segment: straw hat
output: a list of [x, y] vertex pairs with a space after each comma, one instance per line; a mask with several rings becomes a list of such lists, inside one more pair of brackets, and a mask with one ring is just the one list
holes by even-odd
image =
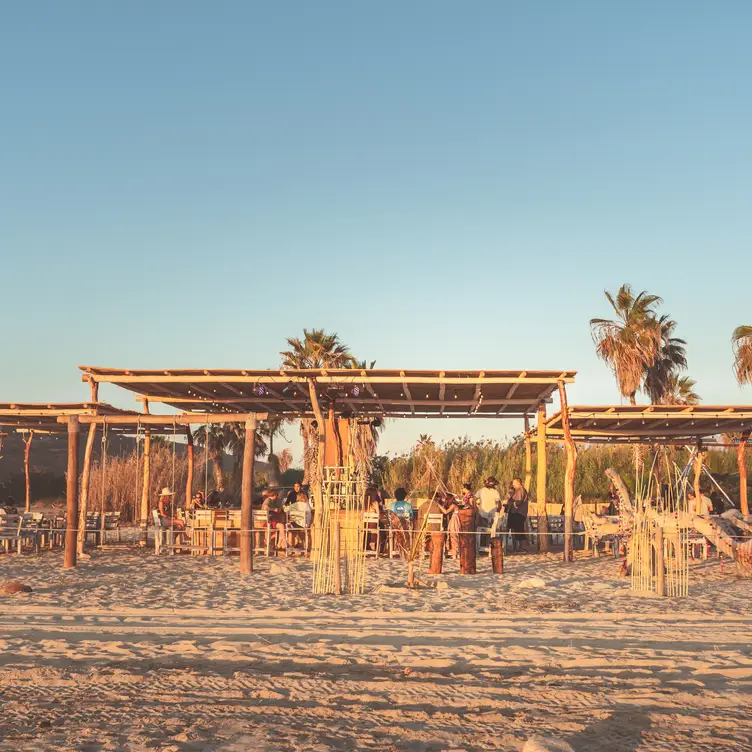
[[161, 497], [170, 496], [174, 496], [175, 492], [171, 491], [168, 487], [164, 487], [159, 495]]

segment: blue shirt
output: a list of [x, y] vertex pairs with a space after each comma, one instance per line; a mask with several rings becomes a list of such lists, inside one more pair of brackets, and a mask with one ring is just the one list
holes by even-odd
[[411, 503], [405, 500], [401, 501], [395, 501], [389, 506], [390, 511], [394, 513], [401, 518], [413, 519], [415, 515], [415, 511]]

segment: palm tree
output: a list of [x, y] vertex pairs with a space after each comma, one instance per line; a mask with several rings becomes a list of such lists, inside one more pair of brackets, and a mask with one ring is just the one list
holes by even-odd
[[677, 324], [666, 314], [657, 319], [660, 328], [661, 340], [659, 351], [653, 364], [645, 369], [643, 388], [653, 404], [671, 404], [667, 401], [671, 393], [671, 387], [677, 385], [677, 372], [687, 369], [686, 342], [682, 339], [672, 336]]
[[348, 347], [340, 341], [336, 333], [328, 334], [322, 329], [316, 329], [310, 330], [304, 329], [304, 336], [302, 340], [298, 338], [288, 338], [287, 342], [290, 350], [280, 352], [282, 359], [282, 367], [288, 369], [309, 369], [342, 368], [351, 367], [354, 361]]
[[616, 378], [620, 393], [629, 399], [631, 405], [637, 404], [635, 396], [642, 383], [646, 369], [654, 365], [662, 344], [662, 334], [659, 320], [655, 317], [655, 306], [661, 302], [661, 298], [644, 291], [635, 296], [630, 285], [624, 283], [615, 296], [605, 290], [606, 297], [617, 316], [616, 320], [591, 319], [590, 325], [598, 356], [609, 365]]
[[223, 491], [225, 483], [224, 484], [223, 462], [224, 452], [227, 446], [227, 441], [228, 435], [224, 425], [211, 423], [207, 425], [200, 425], [194, 433], [194, 437], [198, 445], [206, 447], [207, 455], [212, 459], [212, 467], [216, 490]]
[[667, 381], [666, 388], [663, 394], [662, 404], [671, 405], [696, 405], [700, 403], [701, 398], [694, 390], [696, 385], [696, 381], [686, 376], [679, 376], [675, 374], [670, 374]]
[[[224, 425], [225, 448], [233, 454], [233, 480], [236, 491], [239, 486], [241, 481], [244, 455], [245, 441], [245, 426], [241, 423], [233, 423]], [[255, 434], [255, 448], [254, 457], [264, 456], [267, 451], [267, 445], [261, 432], [257, 430]]]
[[[287, 343], [290, 349], [280, 352], [283, 369], [315, 369], [352, 367], [354, 360], [347, 345], [341, 342], [336, 333], [328, 334], [322, 329], [304, 330], [302, 338], [288, 338]], [[311, 470], [315, 461], [315, 454], [312, 447], [316, 446], [312, 418], [303, 418], [301, 422], [301, 432], [304, 450], [304, 482], [310, 482]]]
[[735, 361], [734, 366], [734, 371], [737, 379], [740, 385], [748, 384], [752, 384], [752, 326], [739, 326], [733, 331], [732, 340]]

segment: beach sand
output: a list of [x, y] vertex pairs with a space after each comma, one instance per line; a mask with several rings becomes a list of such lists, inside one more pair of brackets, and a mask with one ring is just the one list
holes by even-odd
[[[493, 576], [488, 559], [480, 559], [478, 576], [459, 576], [456, 561], [445, 562], [445, 588], [413, 591], [378, 586], [405, 583], [407, 566], [401, 560], [368, 560], [368, 594], [361, 596], [310, 596], [311, 564], [303, 559], [256, 559], [256, 573], [241, 578], [236, 557], [155, 556], [150, 550], [100, 550], [73, 571], [62, 571], [62, 553], [0, 556], [0, 581], [16, 580], [32, 586], [33, 593], [0, 597], [0, 749], [5, 750], [456, 750], [520, 750], [532, 736], [550, 737], [579, 750], [752, 750], [752, 646], [752, 581], [738, 578], [732, 565], [714, 560], [691, 564], [689, 599], [665, 599], [633, 595], [614, 558], [582, 558], [565, 567], [556, 556], [508, 555], [503, 576]], [[524, 586], [530, 577], [542, 577], [546, 587]]]

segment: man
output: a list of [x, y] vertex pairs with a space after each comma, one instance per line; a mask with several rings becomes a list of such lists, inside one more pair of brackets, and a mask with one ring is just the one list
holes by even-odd
[[308, 497], [303, 490], [300, 482], [295, 482], [292, 489], [287, 494], [285, 500], [285, 506], [290, 505], [297, 503], [299, 494], [303, 493], [308, 499]]
[[398, 518], [405, 519], [413, 519], [415, 516], [415, 511], [411, 503], [407, 499], [407, 491], [403, 488], [397, 488], [394, 493], [395, 500], [390, 505], [389, 510], [395, 514]]
[[713, 506], [711, 501], [708, 497], [701, 493], [698, 501], [693, 490], [688, 491], [689, 509], [690, 513], [702, 517], [710, 517], [713, 512]]
[[528, 493], [518, 476], [513, 479], [508, 502], [508, 524], [509, 530], [512, 535], [512, 540], [513, 550], [524, 548], [526, 519], [528, 515]]
[[478, 511], [490, 527], [497, 515], [501, 510], [501, 497], [497, 489], [498, 483], [494, 477], [488, 477], [484, 483], [484, 487], [477, 492], [476, 496], [478, 500]]

